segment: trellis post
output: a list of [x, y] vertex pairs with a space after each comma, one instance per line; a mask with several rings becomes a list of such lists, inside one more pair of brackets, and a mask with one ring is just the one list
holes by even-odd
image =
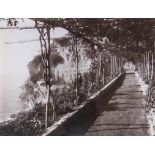
[[[48, 126], [48, 106], [50, 102], [51, 94], [51, 74], [50, 57], [51, 51], [50, 34], [50, 27], [48, 25], [44, 25], [44, 27], [38, 27], [38, 23], [36, 21], [36, 27], [40, 35], [40, 41], [41, 49], [42, 59], [44, 67], [44, 71], [43, 75], [46, 87], [47, 93], [46, 92], [45, 107], [46, 107], [45, 110], [45, 128], [49, 127]], [[53, 118], [53, 122], [55, 119], [55, 107], [56, 106], [52, 105], [53, 115], [52, 120]]]

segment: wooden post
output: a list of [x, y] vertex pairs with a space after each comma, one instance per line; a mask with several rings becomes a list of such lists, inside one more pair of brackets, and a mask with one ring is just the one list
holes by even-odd
[[154, 62], [153, 64], [154, 60], [154, 54], [152, 52], [151, 57], [152, 55], [151, 66], [152, 66], [151, 69], [151, 80], [153, 80], [154, 72]]
[[120, 75], [121, 71], [121, 59], [119, 57], [118, 61], [119, 73]]
[[154, 81], [155, 79], [155, 74], [154, 76], [155, 72], [155, 27], [152, 28], [153, 40], [154, 38], [153, 43], [152, 56], [152, 72], [151, 81]]
[[[103, 66], [103, 75], [102, 75], [103, 87], [105, 84], [105, 68]], [[108, 67], [108, 66], [107, 65], [107, 67]]]
[[79, 63], [78, 55], [77, 42], [75, 46], [75, 50], [76, 64], [76, 98], [78, 98], [79, 93], [79, 89], [78, 76], [79, 70], [78, 61]]
[[114, 56], [112, 59], [112, 79], [113, 79], [115, 75], [115, 71], [114, 62]]
[[114, 61], [113, 65], [114, 71], [114, 77], [112, 78], [115, 78], [116, 74], [116, 57], [114, 57]]
[[110, 80], [114, 79], [113, 78], [113, 58], [112, 56], [110, 61], [111, 63], [111, 68], [110, 66], [111, 70], [111, 79]]
[[116, 56], [116, 75], [118, 75], [118, 58]]
[[145, 79], [147, 77], [147, 73], [146, 64], [146, 53], [144, 53], [143, 63], [143, 67], [144, 77]]
[[147, 69], [148, 73], [147, 71], [148, 75], [148, 79], [150, 80], [150, 52], [147, 52]]
[[102, 54], [100, 52], [99, 61], [99, 71], [98, 75], [99, 73], [98, 78], [98, 85], [100, 85], [101, 75], [102, 63]]
[[144, 77], [144, 60], [142, 56], [141, 57], [141, 73], [143, 79]]
[[[49, 48], [51, 47], [50, 44], [50, 29], [51, 28], [47, 27], [47, 36], [48, 44], [47, 59], [47, 96], [46, 109], [45, 122], [45, 126], [47, 129], [48, 123], [48, 105], [50, 102], [50, 96], [51, 92], [50, 94], [51, 81], [50, 83], [51, 75], [50, 60], [51, 49]], [[53, 118], [53, 122], [55, 119], [56, 118]]]
[[153, 70], [152, 75], [152, 79], [155, 80], [155, 74], [154, 76], [155, 70], [155, 40], [154, 42], [154, 48], [152, 56], [152, 61], [153, 59], [152, 64], [153, 62], [152, 67], [153, 67], [152, 72]]

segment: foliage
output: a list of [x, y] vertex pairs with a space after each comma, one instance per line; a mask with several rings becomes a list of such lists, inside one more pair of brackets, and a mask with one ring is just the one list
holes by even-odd
[[70, 43], [70, 42], [69, 38], [65, 37], [61, 37], [63, 38], [55, 38], [54, 41], [58, 44], [63, 47], [67, 47]]
[[45, 107], [41, 106], [43, 105], [37, 104], [34, 109], [29, 111], [21, 112], [16, 115], [12, 115], [13, 120], [8, 121], [0, 123], [0, 135], [16, 135], [20, 136], [33, 135], [38, 135], [44, 132], [44, 115]]
[[[28, 111], [21, 112], [16, 115], [12, 115], [13, 120], [8, 121], [6, 122], [0, 123], [0, 135], [41, 135], [45, 130], [45, 105], [41, 103], [34, 102], [35, 105], [34, 108]], [[76, 101], [76, 94], [74, 86], [74, 84], [63, 84], [63, 87], [59, 88], [60, 89], [55, 89], [52, 91], [52, 95], [54, 102], [56, 106], [56, 113], [57, 115], [56, 120], [57, 120], [63, 115], [69, 112], [76, 110], [77, 106], [81, 104], [89, 96], [95, 91], [89, 89], [93, 89], [91, 88], [87, 88], [90, 87], [88, 80], [90, 78], [90, 74], [86, 73], [83, 78], [82, 83], [80, 87], [80, 91], [78, 99]], [[49, 105], [48, 114], [49, 112], [48, 119], [49, 126], [53, 124], [51, 117], [52, 107], [53, 106]], [[35, 95], [33, 92], [31, 95]], [[87, 91], [90, 90], [89, 92]]]
[[[125, 57], [126, 59], [130, 58], [128, 59], [135, 61], [135, 54], [138, 53], [142, 53], [149, 50], [153, 51], [153, 44], [154, 36], [153, 27], [155, 23], [155, 19], [138, 19], [130, 18], [126, 19], [116, 18], [112, 19], [108, 18], [103, 18], [99, 19], [95, 18], [88, 19], [84, 18], [55, 18], [47, 19], [49, 18], [40, 19], [36, 18], [35, 21], [40, 21], [53, 27], [61, 27], [67, 30], [72, 34], [79, 38], [80, 38], [90, 44], [91, 47], [97, 46], [99, 51], [102, 51], [105, 47], [103, 43], [103, 39], [106, 37], [107, 38], [109, 43], [105, 44], [110, 48], [110, 52], [114, 53], [118, 56], [121, 52], [121, 56]], [[108, 50], [103, 52], [105, 52], [105, 53], [109, 50], [107, 46], [106, 49]], [[127, 54], [123, 53], [127, 51]]]

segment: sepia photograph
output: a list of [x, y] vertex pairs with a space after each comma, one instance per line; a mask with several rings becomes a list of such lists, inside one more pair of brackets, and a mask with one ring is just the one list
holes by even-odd
[[155, 36], [155, 18], [0, 18], [0, 136], [155, 136]]

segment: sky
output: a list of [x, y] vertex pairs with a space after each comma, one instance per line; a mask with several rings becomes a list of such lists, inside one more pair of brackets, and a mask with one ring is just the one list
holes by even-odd
[[[8, 42], [12, 42], [37, 39], [39, 38], [39, 34], [37, 30], [33, 29], [29, 30], [0, 30], [0, 72], [1, 78], [4, 77], [0, 80], [4, 80], [5, 77], [8, 76], [12, 78], [14, 77], [15, 78], [20, 77], [21, 83], [23, 80], [23, 78], [27, 79], [28, 73], [27, 64], [31, 61], [36, 54], [39, 54], [40, 48], [40, 46], [39, 41], [30, 42], [26, 43], [21, 43], [7, 44], [4, 43]], [[51, 37], [60, 37], [64, 36], [67, 32], [67, 31], [61, 28], [56, 28], [55, 30], [51, 30]], [[34, 26], [34, 22], [28, 19], [24, 19], [24, 23], [22, 20], [19, 20], [19, 22], [18, 26]], [[6, 22], [0, 22], [0, 27], [6, 27]]]

